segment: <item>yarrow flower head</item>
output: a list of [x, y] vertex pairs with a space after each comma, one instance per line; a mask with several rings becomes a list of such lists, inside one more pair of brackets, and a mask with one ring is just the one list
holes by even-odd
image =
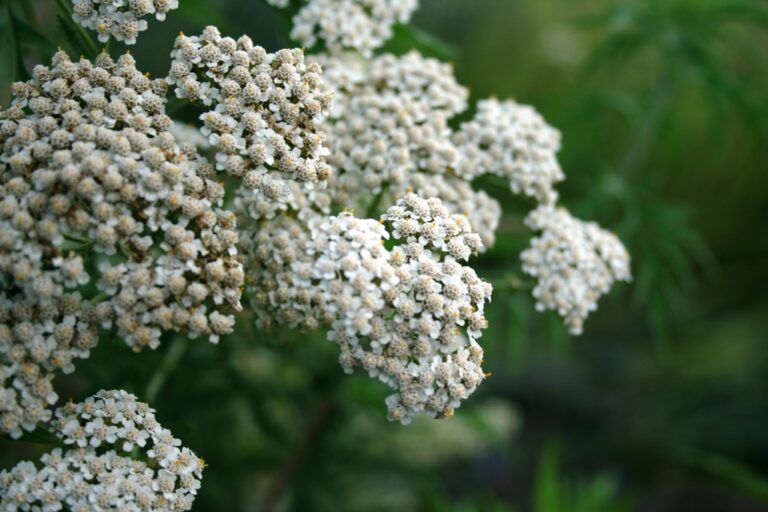
[[630, 257], [618, 238], [592, 222], [585, 222], [575, 218], [566, 209], [544, 205], [531, 212], [525, 222], [533, 230], [541, 233], [521, 255], [524, 271], [538, 280], [533, 292], [539, 310], [553, 310], [563, 317], [571, 334], [578, 335], [582, 333], [584, 322], [590, 312], [596, 309], [598, 299], [609, 290], [615, 281], [631, 281]]
[[168, 11], [178, 8], [178, 0], [73, 0], [72, 7], [74, 21], [86, 28], [96, 31], [100, 42], [107, 42], [112, 37], [129, 45], [135, 44], [139, 33], [147, 29], [147, 22], [144, 17], [152, 14], [160, 21], [164, 20]]
[[308, 328], [329, 325], [328, 337], [341, 348], [340, 363], [346, 372], [361, 368], [390, 386], [396, 392], [387, 399], [390, 419], [408, 423], [415, 414], [421, 412], [440, 417], [449, 416], [485, 377], [481, 368], [482, 350], [476, 341], [488, 324], [482, 312], [492, 292], [490, 285], [482, 281], [471, 268], [461, 263], [481, 249], [482, 242], [463, 215], [452, 215], [438, 198], [424, 199], [409, 193], [389, 209], [380, 221], [359, 219], [348, 213], [332, 217], [317, 216], [309, 221], [309, 231], [296, 221], [272, 235], [262, 234], [256, 248], [255, 268], [264, 260], [263, 268], [255, 271], [256, 288], [264, 290], [255, 300], [262, 324], [286, 324]]
[[[99, 327], [112, 328], [134, 350], [157, 347], [163, 330], [208, 336], [213, 342], [233, 329], [234, 316], [223, 311], [223, 305], [238, 310], [243, 271], [236, 257], [236, 219], [232, 213], [216, 208], [223, 200], [224, 187], [211, 179], [212, 169], [190, 144], [180, 146], [168, 131], [171, 123], [164, 111], [165, 81], [151, 80], [137, 70], [133, 58], [126, 53], [115, 62], [104, 52], [93, 62], [83, 59], [75, 63], [63, 52], [55, 54], [51, 67], [36, 66], [33, 80], [14, 84], [11, 108], [0, 112], [0, 311], [0, 430], [15, 437], [49, 416], [45, 408], [57, 400], [50, 382], [54, 371], [72, 372], [74, 359], [87, 357], [98, 341]], [[83, 296], [93, 278], [99, 295]], [[90, 276], [87, 267], [99, 270]]]
[[425, 199], [437, 198], [441, 200], [450, 213], [464, 215], [468, 220], [473, 230], [481, 237], [483, 244], [477, 251], [482, 252], [495, 244], [496, 234], [502, 213], [501, 207], [498, 201], [481, 190], [475, 190], [469, 182], [453, 176], [437, 174], [414, 173], [403, 183], [398, 186], [392, 186], [390, 190], [395, 197], [401, 197], [411, 192]]
[[[126, 391], [102, 391], [78, 404], [70, 403], [56, 411], [56, 418], [52, 424], [54, 434], [62, 440], [67, 448], [56, 448], [41, 457], [39, 470], [33, 462], [22, 461], [9, 471], [0, 471], [0, 509], [16, 511], [58, 510], [64, 509], [79, 512], [98, 510], [175, 511], [190, 510], [200, 485], [204, 462], [157, 422], [153, 409]], [[137, 460], [135, 450], [144, 454]]]
[[501, 101], [490, 99], [479, 102], [477, 112], [473, 120], [463, 124], [453, 138], [461, 157], [456, 172], [469, 180], [486, 173], [492, 173], [508, 179], [513, 192], [535, 198], [539, 203], [554, 204], [558, 196], [553, 186], [565, 178], [555, 154], [560, 150], [561, 134], [547, 123], [531, 106], [517, 104], [512, 101]]
[[467, 90], [456, 82], [450, 65], [411, 52], [403, 56], [383, 55], [366, 62], [348, 55], [315, 57], [324, 67], [324, 82], [334, 94], [334, 107], [322, 128], [327, 134], [331, 153], [327, 160], [334, 168], [334, 175], [327, 188], [334, 204], [368, 210], [373, 196], [383, 194], [378, 206], [382, 211], [411, 190], [424, 198], [439, 197], [450, 212], [467, 215], [474, 231], [480, 233], [486, 248], [493, 245], [502, 209], [497, 201], [483, 192], [474, 190], [467, 178], [455, 174], [462, 156], [452, 140], [453, 132], [448, 123], [452, 117], [467, 108]]
[[[354, 49], [369, 57], [375, 49], [383, 45], [393, 34], [393, 26], [397, 23], [407, 23], [418, 6], [418, 0], [305, 0], [293, 18], [291, 38], [302, 43], [305, 47], [312, 48], [321, 40], [329, 52], [337, 53], [346, 49]], [[266, 0], [272, 5], [281, 8], [289, 7], [290, 0]]]
[[328, 135], [331, 154], [328, 159], [332, 166], [339, 170], [337, 179], [346, 187], [359, 186], [370, 194], [375, 194], [386, 184], [398, 185], [407, 181], [412, 174], [420, 171], [435, 174], [444, 174], [453, 166], [458, 155], [450, 139], [449, 119], [466, 108], [467, 90], [456, 82], [450, 65], [411, 52], [401, 57], [385, 54], [365, 63], [349, 57], [327, 57], [319, 60], [325, 69], [326, 82], [335, 95], [333, 112], [322, 128]]
[[322, 69], [317, 63], [305, 63], [302, 49], [281, 50], [273, 54], [254, 44], [246, 35], [236, 40], [222, 36], [216, 28], [209, 26], [198, 36], [178, 36], [172, 55], [173, 60], [167, 82], [175, 86], [176, 96], [214, 108], [201, 115], [203, 131], [216, 151], [216, 167], [239, 179], [242, 186], [275, 201], [287, 201], [292, 196], [289, 181], [296, 181], [310, 188], [315, 184], [323, 184], [331, 176], [331, 169], [324, 160], [327, 150], [324, 146], [324, 135], [316, 126], [330, 106], [332, 95], [320, 91]]

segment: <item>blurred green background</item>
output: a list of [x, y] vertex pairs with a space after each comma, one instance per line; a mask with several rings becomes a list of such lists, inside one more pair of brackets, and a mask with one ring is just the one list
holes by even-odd
[[[450, 421], [419, 420], [407, 428], [385, 421], [384, 387], [362, 375], [345, 377], [336, 363], [336, 349], [319, 334], [256, 331], [250, 318], [240, 318], [238, 333], [217, 345], [170, 340], [157, 351], [134, 356], [117, 340], [106, 339], [73, 376], [57, 380], [61, 397], [81, 398], [101, 388], [123, 387], [145, 398], [157, 367], [176, 365], [152, 403], [160, 420], [209, 463], [195, 510], [474, 511], [688, 511], [711, 512], [768, 510], [768, 181], [768, 2], [759, 0], [423, 0], [410, 28], [399, 27], [387, 50], [401, 52], [413, 46], [454, 63], [459, 81], [471, 89], [473, 99], [508, 96], [533, 105], [565, 136], [560, 159], [568, 178], [561, 188], [563, 203], [583, 218], [593, 219], [617, 232], [633, 254], [634, 284], [615, 288], [588, 322], [583, 337], [569, 338], [555, 315], [535, 313], [527, 292], [498, 289], [488, 315], [491, 326], [483, 338], [487, 368], [493, 375]], [[177, 31], [196, 33], [206, 24], [216, 24], [228, 35], [246, 33], [269, 50], [287, 46], [287, 19], [258, 0], [185, 0], [163, 25], [153, 21], [133, 51], [141, 67], [161, 76]], [[1, 0], [0, 55], [3, 105], [8, 103], [8, 84], [65, 41], [52, 1]], [[490, 188], [507, 210], [496, 247], [476, 263], [480, 275], [500, 281], [519, 271], [518, 253], [528, 242], [519, 220], [524, 204], [502, 189]], [[46, 450], [46, 446], [0, 440], [0, 468]]]

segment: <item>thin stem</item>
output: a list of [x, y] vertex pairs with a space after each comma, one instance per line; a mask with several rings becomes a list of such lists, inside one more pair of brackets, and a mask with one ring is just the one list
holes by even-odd
[[302, 438], [282, 465], [277, 476], [272, 482], [263, 496], [260, 509], [263, 512], [274, 512], [279, 504], [280, 500], [288, 488], [291, 482], [301, 467], [310, 450], [322, 433], [331, 419], [334, 408], [333, 400], [326, 397], [320, 404], [308, 423]]
[[57, 3], [61, 11], [61, 18], [72, 27], [81, 39], [81, 49], [92, 58], [95, 58], [100, 52], [98, 45], [93, 40], [90, 34], [86, 32], [83, 26], [74, 21], [72, 12], [64, 0], [57, 0]]
[[366, 218], [372, 218], [376, 214], [382, 200], [388, 189], [388, 184], [384, 184], [379, 191], [370, 204], [366, 212]]
[[117, 248], [121, 255], [125, 258], [129, 260], [133, 257], [133, 253], [126, 243], [121, 242], [117, 244]]
[[88, 238], [82, 237], [74, 234], [68, 233], [63, 233], [63, 238], [66, 240], [83, 244], [89, 244], [94, 243], [94, 241]]
[[510, 274], [499, 280], [490, 280], [491, 283], [495, 292], [505, 292], [528, 291], [532, 290], [535, 285], [532, 281], [525, 280], [522, 278], [514, 274]]
[[162, 362], [155, 372], [152, 376], [146, 390], [145, 395], [147, 403], [153, 403], [169, 378], [178, 365], [189, 346], [189, 340], [177, 335], [171, 343]]
[[16, 62], [15, 79], [25, 79], [29, 78], [29, 74], [26, 69], [24, 62], [21, 43], [15, 17], [9, 3], [7, 1], [5, 5], [6, 11], [6, 15], [8, 19], [8, 25], [14, 48], [14, 54]]
[[109, 298], [110, 296], [108, 293], [104, 292], [100, 292], [95, 296], [90, 299], [89, 300], [90, 303], [95, 305], [100, 303]]
[[25, 442], [59, 446], [63, 446], [63, 440], [52, 432], [39, 424], [32, 432], [23, 432], [22, 436], [18, 439], [12, 439], [9, 435], [5, 434], [0, 435], [0, 437], [10, 441]]

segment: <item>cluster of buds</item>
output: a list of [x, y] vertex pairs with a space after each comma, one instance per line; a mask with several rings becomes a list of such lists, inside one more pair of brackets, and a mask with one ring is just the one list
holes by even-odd
[[630, 256], [618, 238], [592, 222], [585, 222], [573, 217], [566, 209], [544, 205], [531, 212], [525, 222], [534, 231], [541, 233], [522, 254], [523, 270], [538, 280], [533, 292], [539, 310], [553, 310], [563, 317], [571, 335], [582, 334], [584, 321], [591, 311], [596, 310], [598, 298], [609, 291], [615, 281], [631, 281]]
[[293, 197], [288, 183], [295, 180], [309, 188], [316, 184], [322, 184], [331, 176], [331, 169], [325, 162], [324, 134], [316, 128], [330, 104], [331, 95], [320, 91], [322, 69], [315, 63], [305, 64], [302, 49], [281, 50], [271, 55], [244, 35], [237, 40], [222, 36], [215, 27], [209, 26], [198, 36], [179, 35], [172, 53], [173, 61], [167, 81], [175, 86], [177, 96], [214, 108], [201, 115], [203, 131], [216, 151], [216, 167], [239, 179], [243, 187], [263, 195], [270, 201], [286, 201]]
[[179, 145], [168, 130], [172, 122], [164, 112], [166, 81], [150, 79], [137, 70], [129, 53], [114, 61], [104, 52], [94, 61], [73, 61], [63, 52], [55, 54], [51, 67], [36, 66], [31, 80], [14, 84], [12, 106], [0, 113], [0, 313], [0, 379], [3, 388], [0, 397], [0, 431], [16, 436], [46, 418], [45, 408], [57, 400], [49, 382], [55, 370], [72, 371], [74, 359], [87, 357], [98, 340], [98, 328], [116, 328], [118, 335], [135, 350], [157, 346], [164, 330], [209, 336], [212, 341], [232, 330], [244, 274], [236, 255], [237, 232], [235, 214], [218, 208], [225, 194], [222, 185], [212, 179], [212, 167], [188, 144]]
[[556, 156], [560, 148], [561, 135], [559, 131], [548, 125], [541, 115], [531, 107], [513, 102], [490, 99], [479, 102], [477, 113], [471, 121], [464, 123], [454, 136], [454, 141], [461, 156], [456, 169], [457, 174], [469, 180], [486, 173], [496, 174], [508, 180], [513, 193], [534, 197], [540, 204], [552, 204], [558, 199], [554, 186], [565, 178]]
[[95, 31], [100, 42], [107, 42], [111, 37], [128, 45], [135, 44], [139, 33], [147, 29], [147, 21], [142, 18], [154, 14], [157, 20], [164, 20], [168, 11], [178, 8], [178, 0], [73, 0], [72, 8], [74, 21], [87, 28]]
[[434, 417], [448, 416], [485, 378], [481, 369], [482, 350], [476, 341], [488, 324], [483, 314], [485, 303], [490, 300], [491, 286], [481, 280], [471, 268], [461, 263], [482, 249], [481, 237], [472, 231], [465, 216], [450, 213], [438, 198], [424, 199], [410, 193], [389, 208], [380, 221], [356, 218], [350, 213], [329, 217], [316, 215], [305, 223], [294, 219], [275, 222], [274, 229], [261, 229], [253, 246], [256, 252], [251, 263], [256, 310], [263, 325], [285, 324], [310, 329], [323, 325], [329, 326], [328, 337], [341, 347], [340, 363], [347, 372], [360, 367], [397, 391], [387, 399], [390, 419], [408, 423], [415, 413], [424, 412]]
[[[439, 197], [451, 213], [461, 213], [469, 217], [473, 230], [480, 233], [486, 247], [493, 246], [502, 208], [496, 200], [472, 187], [473, 180], [489, 173], [507, 180], [513, 193], [533, 199], [543, 209], [557, 210], [558, 195], [555, 186], [565, 178], [556, 155], [560, 148], [560, 133], [552, 127], [531, 107], [513, 102], [491, 99], [480, 101], [475, 117], [453, 130], [448, 121], [466, 108], [467, 91], [456, 82], [450, 66], [412, 52], [400, 57], [385, 54], [366, 61], [347, 55], [323, 55], [315, 58], [324, 66], [326, 86], [335, 93], [333, 110], [322, 128], [327, 134], [331, 152], [327, 160], [335, 169], [327, 191], [334, 204], [365, 209], [375, 206], [385, 208], [411, 190], [426, 198]], [[596, 301], [616, 280], [629, 280], [628, 255], [616, 238], [616, 250], [625, 255], [626, 272], [613, 279], [605, 279], [605, 273], [592, 274], [594, 267], [591, 252], [577, 251], [571, 253], [571, 280], [602, 283], [578, 306], [581, 296], [573, 292], [567, 299], [561, 291], [556, 308], [548, 292], [542, 294], [540, 285], [535, 293], [540, 309], [554, 309], [564, 316], [571, 333], [581, 332], [581, 324], [589, 311], [596, 307]], [[566, 218], [576, 220], [567, 214], [550, 216], [550, 227], [558, 223], [559, 233], [571, 231], [571, 223], [560, 223]], [[547, 274], [543, 259], [534, 275], [538, 277], [558, 273], [561, 269], [556, 266]], [[526, 261], [525, 271], [532, 274], [534, 265]], [[379, 195], [371, 202], [371, 194]]]
[[[395, 23], [407, 23], [418, 6], [418, 0], [308, 0], [303, 3], [294, 17], [291, 38], [312, 49], [320, 40], [330, 53], [338, 53], [346, 49], [356, 50], [369, 57], [374, 50], [382, 45], [392, 36]], [[290, 6], [290, 0], [266, 0], [275, 7], [284, 8]]]
[[[70, 403], [57, 410], [52, 426], [53, 432], [67, 448], [55, 448], [40, 458], [41, 468], [28, 461], [21, 462], [10, 470], [0, 472], [0, 509], [13, 511], [66, 510], [81, 512], [96, 510], [157, 511], [186, 511], [191, 509], [201, 481], [204, 462], [159, 424], [152, 409], [125, 391], [102, 391], [78, 404]], [[136, 458], [138, 452], [142, 452], [142, 458]]]
[[456, 173], [462, 155], [452, 139], [454, 135], [448, 121], [467, 107], [467, 90], [456, 82], [451, 65], [411, 52], [401, 57], [385, 54], [366, 62], [348, 55], [314, 57], [323, 65], [325, 86], [334, 93], [334, 107], [322, 129], [327, 135], [331, 152], [327, 159], [335, 171], [328, 188], [333, 204], [367, 210], [378, 193], [383, 195], [376, 206], [382, 211], [411, 190], [425, 198], [439, 197], [451, 212], [466, 215], [470, 220], [473, 230], [481, 234], [485, 247], [492, 247], [502, 210], [497, 201], [483, 192], [474, 190], [470, 183], [471, 178]]

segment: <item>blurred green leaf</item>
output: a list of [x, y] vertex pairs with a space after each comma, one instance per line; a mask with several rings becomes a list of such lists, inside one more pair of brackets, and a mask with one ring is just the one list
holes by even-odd
[[392, 53], [397, 55], [401, 55], [413, 50], [417, 50], [423, 55], [436, 58], [445, 61], [451, 61], [455, 60], [457, 54], [456, 49], [452, 47], [447, 43], [412, 25], [396, 24], [393, 28], [393, 37], [378, 51], [381, 53]]
[[681, 450], [683, 461], [693, 467], [703, 470], [720, 479], [743, 490], [764, 503], [768, 503], [768, 476], [758, 473], [742, 463], [724, 456], [702, 450], [690, 448]]

